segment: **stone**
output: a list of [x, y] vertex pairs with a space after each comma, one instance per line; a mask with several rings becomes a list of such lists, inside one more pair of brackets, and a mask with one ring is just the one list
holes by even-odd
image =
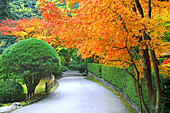
[[18, 102], [15, 102], [11, 104], [12, 108], [11, 110], [14, 110], [23, 106]]

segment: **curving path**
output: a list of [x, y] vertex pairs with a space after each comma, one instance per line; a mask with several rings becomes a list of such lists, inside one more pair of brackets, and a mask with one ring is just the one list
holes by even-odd
[[73, 71], [67, 70], [69, 71], [64, 72], [63, 77], [57, 82], [59, 82], [59, 86], [55, 91], [54, 93], [48, 96], [44, 99], [38, 102], [24, 107], [14, 111], [11, 113], [128, 113], [124, 105], [117, 96], [107, 89], [100, 85], [90, 80], [87, 80], [85, 76], [83, 76], [79, 73], [77, 71]]

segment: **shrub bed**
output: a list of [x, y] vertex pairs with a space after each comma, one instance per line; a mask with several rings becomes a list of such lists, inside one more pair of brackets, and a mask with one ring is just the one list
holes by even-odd
[[18, 83], [14, 81], [4, 81], [0, 83], [0, 102], [4, 103], [7, 102], [11, 102], [24, 100], [25, 96], [24, 94], [23, 87]]

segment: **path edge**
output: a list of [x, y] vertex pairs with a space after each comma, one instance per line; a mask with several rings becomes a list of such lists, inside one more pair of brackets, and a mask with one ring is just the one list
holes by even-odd
[[123, 96], [124, 98], [125, 99], [126, 99], [128, 103], [130, 103], [133, 108], [139, 113], [140, 113], [140, 111], [139, 107], [135, 104], [133, 100], [132, 100], [121, 90], [110, 83], [101, 78], [98, 77], [94, 74], [90, 72], [89, 73], [88, 71], [87, 76], [91, 77], [104, 85], [117, 92]]

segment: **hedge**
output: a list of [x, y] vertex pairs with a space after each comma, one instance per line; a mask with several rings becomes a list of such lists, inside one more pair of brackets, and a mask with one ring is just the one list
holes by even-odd
[[94, 74], [99, 77], [101, 77], [101, 69], [102, 65], [100, 64], [88, 63], [87, 67], [88, 71], [93, 73]]
[[[101, 74], [101, 78], [105, 80], [113, 85], [117, 87], [121, 90], [130, 98], [134, 101], [137, 106], [139, 106], [139, 101], [137, 97], [136, 96], [135, 88], [134, 83], [134, 82], [133, 78], [129, 75], [128, 74], [125, 70], [121, 69], [111, 66], [109, 67], [104, 65], [93, 63], [89, 63], [88, 66], [88, 71], [94, 74], [99, 77], [100, 77]], [[145, 100], [147, 105], [150, 106], [149, 104], [148, 97], [145, 90], [144, 84], [142, 86], [143, 88], [143, 92]]]
[[[137, 97], [136, 96], [135, 88], [134, 84], [134, 80], [133, 79], [125, 70], [111, 66], [110, 67], [103, 65], [95, 63], [88, 63], [87, 70], [88, 68], [88, 71], [105, 80], [115, 86], [121, 90], [130, 98], [134, 101], [137, 106], [139, 106], [139, 101]], [[170, 82], [170, 78], [163, 78], [162, 74], [161, 76], [160, 74], [161, 83], [162, 93], [163, 91], [162, 98], [162, 109], [161, 113], [165, 113], [169, 111], [170, 107], [169, 106], [170, 100], [169, 96], [170, 90], [170, 88], [167, 87], [168, 86]], [[146, 93], [146, 89], [145, 88], [144, 83], [142, 83], [143, 94], [146, 104], [150, 109], [150, 106], [148, 98], [149, 97]], [[156, 93], [156, 88], [155, 84], [153, 84], [155, 91]], [[154, 71], [152, 71], [152, 76], [155, 76], [154, 75]], [[153, 82], [154, 80], [155, 82], [154, 77], [151, 77], [153, 78]], [[142, 79], [141, 80], [142, 82]], [[166, 85], [166, 88], [165, 86]]]

